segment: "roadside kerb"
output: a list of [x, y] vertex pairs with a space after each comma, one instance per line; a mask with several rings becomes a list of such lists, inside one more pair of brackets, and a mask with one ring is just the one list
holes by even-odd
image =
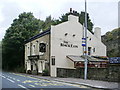
[[47, 80], [52, 81], [52, 80], [55, 81], [67, 83], [81, 85], [86, 86], [91, 88], [102, 89], [109, 89], [110, 90], [110, 88], [99, 86], [95, 86], [88, 84], [84, 83], [74, 82], [69, 81], [61, 80], [51, 77], [50, 78], [48, 77], [49, 78], [45, 77], [44, 78], [39, 76], [34, 75], [30, 75], [31, 77], [35, 77], [35, 78]]
[[[32, 75], [29, 74], [32, 78], [33, 77], [40, 79], [42, 79], [52, 81], [52, 80], [55, 81], [67, 83], [74, 84], [81, 85], [93, 88], [100, 89], [111, 90], [115, 89], [113, 90], [120, 90], [117, 88], [110, 88], [96, 85], [89, 84], [77, 82], [73, 81], [75, 82], [70, 81], [60, 80], [60, 78], [58, 79], [55, 77], [46, 77], [42, 76]], [[18, 74], [22, 74], [24, 73], [20, 73]], [[24, 75], [28, 75], [28, 74], [24, 74]]]

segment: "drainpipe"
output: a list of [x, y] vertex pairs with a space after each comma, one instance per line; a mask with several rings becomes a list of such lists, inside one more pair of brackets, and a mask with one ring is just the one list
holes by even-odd
[[[50, 41], [51, 40], [51, 26], [52, 26], [51, 21], [50, 21], [50, 33], [49, 33], [49, 76], [51, 74], [51, 62], [50, 62], [51, 61], [51, 57], [50, 57], [51, 56], [51, 41]], [[51, 17], [51, 14], [50, 17]], [[50, 20], [51, 20], [51, 19]]]

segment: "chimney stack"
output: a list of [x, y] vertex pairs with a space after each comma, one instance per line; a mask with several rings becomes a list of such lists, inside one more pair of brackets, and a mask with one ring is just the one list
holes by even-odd
[[70, 13], [72, 13], [72, 8], [70, 8]]
[[94, 34], [101, 42], [101, 28], [97, 27], [95, 27], [94, 30]]

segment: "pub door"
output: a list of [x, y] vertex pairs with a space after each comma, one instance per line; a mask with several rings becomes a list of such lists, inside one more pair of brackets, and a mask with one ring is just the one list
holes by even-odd
[[38, 63], [38, 73], [42, 73], [45, 68], [45, 61], [41, 60], [39, 60]]

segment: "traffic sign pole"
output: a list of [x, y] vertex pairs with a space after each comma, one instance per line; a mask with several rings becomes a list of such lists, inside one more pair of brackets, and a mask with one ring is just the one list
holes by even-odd
[[87, 5], [86, 0], [85, 1], [85, 39], [86, 37], [85, 42], [85, 52], [86, 50], [85, 56], [85, 60], [84, 65], [85, 63], [84, 67], [85, 65], [84, 74], [84, 78], [86, 81], [87, 77], [87, 60], [88, 62], [87, 57]]

